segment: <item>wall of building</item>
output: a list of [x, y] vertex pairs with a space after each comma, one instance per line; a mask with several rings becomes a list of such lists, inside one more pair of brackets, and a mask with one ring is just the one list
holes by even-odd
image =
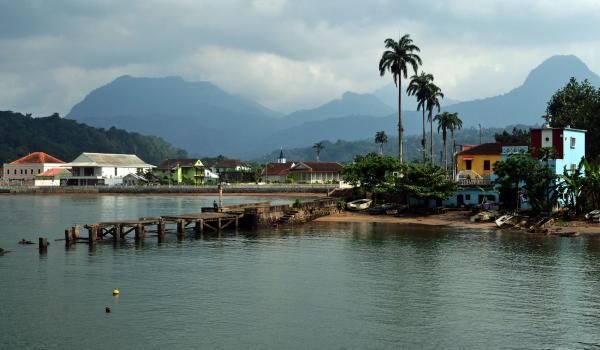
[[[501, 160], [502, 156], [499, 154], [495, 154], [491, 155], [457, 155], [456, 159], [457, 163], [457, 168], [458, 172], [467, 170], [466, 162], [466, 158], [471, 158], [471, 169], [478, 174], [483, 177], [489, 177], [493, 172], [493, 166], [495, 162]], [[484, 164], [486, 160], [490, 161], [490, 170], [484, 170]]]
[[3, 178], [9, 180], [13, 179], [16, 180], [34, 180], [36, 175], [40, 174], [50, 169], [60, 167], [65, 164], [59, 163], [36, 163], [34, 164], [4, 164], [3, 171]]

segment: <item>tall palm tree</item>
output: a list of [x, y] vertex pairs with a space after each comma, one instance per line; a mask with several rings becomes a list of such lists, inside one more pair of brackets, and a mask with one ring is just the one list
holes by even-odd
[[434, 79], [433, 75], [423, 72], [419, 75], [415, 74], [416, 75], [411, 76], [409, 85], [407, 88], [407, 94], [416, 97], [418, 103], [417, 106], [417, 111], [422, 110], [422, 138], [421, 142], [422, 150], [423, 163], [427, 162], [426, 161], [426, 135], [425, 118], [426, 102], [426, 98], [428, 94], [428, 89], [429, 85]]
[[431, 82], [428, 88], [428, 92], [426, 100], [426, 106], [428, 113], [428, 120], [430, 124], [430, 146], [431, 162], [432, 166], [435, 162], [434, 155], [434, 149], [433, 126], [433, 109], [436, 107], [439, 113], [440, 109], [440, 99], [443, 99], [444, 95], [439, 87]]
[[316, 155], [316, 159], [318, 163], [320, 160], [320, 152], [325, 148], [323, 142], [318, 142], [313, 145], [313, 150], [314, 148]]
[[454, 131], [462, 128], [462, 120], [459, 118], [458, 113], [450, 113], [450, 115], [448, 119], [448, 129], [449, 129], [451, 133], [452, 153], [451, 153], [453, 157], [453, 169], [455, 169], [456, 165], [455, 163], [454, 165], [454, 154], [456, 150], [455, 136]]
[[402, 77], [407, 78], [407, 71], [408, 67], [412, 67], [416, 75], [418, 66], [422, 64], [422, 59], [414, 52], [420, 52], [420, 50], [413, 42], [408, 33], [400, 38], [398, 42], [390, 38], [384, 41], [386, 50], [383, 53], [379, 63], [379, 68], [380, 76], [384, 76], [386, 71], [389, 71], [393, 78], [395, 84], [398, 88], [398, 117], [399, 147], [399, 159], [401, 164], [403, 161], [403, 131], [401, 98], [402, 92], [401, 81]]
[[375, 135], [375, 143], [378, 144], [379, 144], [380, 150], [380, 154], [383, 155], [383, 150], [384, 144], [388, 142], [388, 137], [385, 132], [386, 131], [377, 131]]
[[438, 132], [442, 131], [443, 143], [443, 154], [442, 154], [444, 165], [446, 171], [448, 167], [447, 146], [447, 132], [449, 128], [451, 122], [452, 114], [448, 112], [442, 112], [441, 114], [437, 114], [434, 119], [438, 124], [437, 130]]

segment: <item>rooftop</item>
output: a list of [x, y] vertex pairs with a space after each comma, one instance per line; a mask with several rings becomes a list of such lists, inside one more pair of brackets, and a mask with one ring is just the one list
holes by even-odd
[[34, 152], [29, 154], [10, 163], [14, 165], [21, 164], [33, 164], [52, 163], [61, 164], [65, 162], [46, 153], [42, 152]]
[[238, 160], [230, 159], [225, 159], [220, 161], [215, 164], [214, 165], [215, 168], [234, 168], [238, 166], [245, 166], [245, 165], [242, 161]]
[[203, 166], [202, 162], [198, 159], [188, 158], [185, 158], [181, 159], [167, 159], [160, 164], [158, 168], [161, 169], [171, 169], [177, 167], [177, 166], [182, 167], [186, 167]]
[[342, 165], [338, 163], [334, 162], [299, 162], [293, 166], [290, 170], [293, 171], [308, 170], [312, 171], [329, 172], [338, 172], [342, 170]]
[[264, 176], [266, 175], [271, 176], [279, 176], [284, 175], [289, 172], [290, 168], [295, 164], [293, 163], [272, 163], [268, 164], [266, 169], [263, 169], [261, 175]]
[[148, 164], [135, 155], [129, 154], [118, 154], [96, 153], [90, 153], [84, 152], [68, 165], [83, 167], [81, 166], [95, 167], [97, 166], [132, 167], [146, 168], [153, 167], [155, 166]]
[[499, 143], [485, 143], [467, 149], [460, 152], [456, 155], [500, 155], [502, 152], [502, 145]]

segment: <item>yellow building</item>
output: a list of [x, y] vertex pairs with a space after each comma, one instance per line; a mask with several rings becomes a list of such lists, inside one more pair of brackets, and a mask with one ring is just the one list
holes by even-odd
[[488, 179], [493, 172], [493, 164], [501, 159], [502, 147], [500, 143], [487, 143], [471, 147], [463, 147], [463, 150], [456, 155], [457, 178], [462, 179], [479, 179], [483, 178]]

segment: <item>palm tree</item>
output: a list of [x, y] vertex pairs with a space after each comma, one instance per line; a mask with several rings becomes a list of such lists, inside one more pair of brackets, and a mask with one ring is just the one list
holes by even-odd
[[375, 143], [378, 144], [379, 144], [380, 150], [380, 154], [383, 155], [383, 150], [384, 144], [388, 142], [388, 137], [385, 132], [386, 131], [377, 131], [375, 135]]
[[444, 95], [439, 87], [432, 83], [430, 83], [428, 88], [428, 92], [426, 100], [426, 106], [428, 113], [428, 120], [430, 124], [430, 144], [431, 162], [432, 166], [435, 162], [434, 157], [434, 150], [433, 127], [433, 109], [437, 107], [438, 113], [440, 110], [440, 99], [443, 99]]
[[420, 50], [413, 42], [409, 34], [405, 34], [397, 42], [390, 38], [384, 41], [386, 50], [383, 53], [379, 63], [379, 68], [380, 76], [384, 76], [386, 71], [389, 71], [393, 78], [395, 84], [398, 88], [398, 112], [399, 152], [399, 159], [401, 164], [403, 161], [403, 125], [402, 120], [401, 97], [402, 91], [401, 82], [402, 76], [407, 79], [407, 70], [409, 66], [413, 68], [415, 75], [417, 72], [418, 66], [422, 64], [421, 58], [415, 52], [420, 52]]
[[440, 114], [436, 115], [434, 119], [438, 124], [437, 130], [439, 135], [440, 130], [442, 131], [443, 143], [443, 155], [444, 167], [446, 171], [448, 166], [447, 149], [447, 132], [449, 129], [452, 117], [452, 114], [448, 112], [443, 112]]
[[459, 118], [458, 113], [450, 113], [449, 119], [447, 125], [448, 123], [448, 129], [450, 130], [451, 134], [452, 147], [453, 165], [453, 169], [455, 169], [456, 165], [455, 163], [454, 165], [454, 154], [456, 150], [455, 137], [455, 133], [454, 135], [455, 130], [458, 130], [462, 128], [462, 120]]
[[422, 110], [422, 138], [421, 142], [422, 148], [423, 163], [427, 162], [426, 161], [426, 135], [425, 120], [426, 100], [428, 87], [431, 82], [433, 82], [434, 77], [430, 74], [426, 74], [425, 72], [421, 72], [420, 76], [416, 74], [412, 76], [407, 90], [407, 94], [412, 96], [416, 96], [417, 102], [417, 111]]
[[318, 163], [320, 160], [320, 152], [325, 148], [323, 142], [318, 142], [313, 145], [313, 150], [314, 148], [316, 155], [316, 159]]

